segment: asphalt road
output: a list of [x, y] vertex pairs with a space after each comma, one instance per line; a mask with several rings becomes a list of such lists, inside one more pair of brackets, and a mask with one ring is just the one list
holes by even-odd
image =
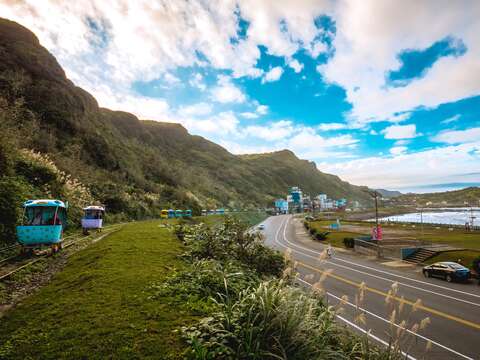
[[[263, 231], [267, 245], [283, 252], [288, 249], [299, 273], [299, 284], [308, 287], [318, 282], [324, 276], [321, 285], [329, 304], [344, 309], [338, 316], [339, 321], [359, 332], [367, 334], [376, 341], [387, 345], [391, 339], [399, 338], [402, 350], [412, 359], [480, 359], [480, 287], [473, 282], [468, 284], [448, 283], [439, 279], [425, 279], [419, 268], [403, 269], [393, 268], [373, 259], [346, 251], [337, 250], [332, 258], [325, 258], [324, 245], [312, 240], [304, 229], [300, 219], [296, 219], [290, 215], [272, 216], [264, 221], [265, 227]], [[415, 331], [414, 326], [429, 317], [429, 323], [425, 328]], [[395, 295], [388, 295], [394, 283], [399, 287]], [[348, 295], [348, 300], [340, 303], [340, 297]], [[394, 323], [390, 321], [393, 310], [395, 311]], [[414, 305], [419, 298], [422, 303]], [[364, 288], [362, 297], [360, 287]]]

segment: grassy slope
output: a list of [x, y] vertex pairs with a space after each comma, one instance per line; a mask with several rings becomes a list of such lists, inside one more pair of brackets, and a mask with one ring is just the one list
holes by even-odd
[[430, 264], [441, 261], [452, 261], [457, 262], [458, 259], [460, 259], [462, 264], [467, 267], [471, 268], [473, 263], [474, 259], [480, 256], [480, 251], [466, 250], [461, 250], [459, 251], [449, 251], [443, 252], [425, 261], [426, 264]]
[[160, 220], [127, 225], [123, 230], [108, 237], [71, 257], [68, 266], [54, 277], [52, 282], [9, 313], [2, 320], [0, 331], [0, 357], [20, 359], [29, 358], [82, 358], [107, 358], [111, 357], [122, 358], [148, 357], [163, 358], [180, 358], [183, 346], [172, 330], [193, 320], [194, 315], [169, 303], [169, 299], [150, 300], [149, 286], [155, 282], [161, 282], [173, 268], [182, 268], [182, 262], [176, 257], [181, 250], [179, 242], [164, 228], [159, 227]]
[[431, 202], [435, 204], [440, 204], [444, 201], [450, 204], [456, 204], [460, 206], [464, 206], [464, 201], [474, 206], [478, 206], [480, 199], [480, 187], [470, 187], [459, 190], [450, 191], [434, 193], [418, 194], [406, 194], [395, 198], [393, 202], [402, 203], [409, 203], [424, 204], [428, 202]]

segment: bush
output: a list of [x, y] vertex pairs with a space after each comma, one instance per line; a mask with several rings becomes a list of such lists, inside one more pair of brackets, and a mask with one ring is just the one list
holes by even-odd
[[218, 310], [195, 326], [182, 328], [184, 336], [191, 346], [190, 359], [288, 359], [292, 360], [317, 359], [399, 359], [390, 349], [384, 350], [369, 345], [368, 339], [362, 339], [350, 333], [346, 334], [342, 328], [336, 325], [334, 320], [335, 314], [333, 307], [325, 306], [320, 295], [306, 292], [302, 289], [291, 286], [282, 280], [274, 280], [261, 283], [255, 288], [245, 290], [240, 293], [238, 299], [233, 299], [227, 295], [221, 297]]
[[315, 228], [310, 228], [309, 233], [310, 231], [310, 234], [314, 236], [317, 232], [317, 229]]
[[180, 271], [176, 271], [161, 285], [154, 286], [158, 290], [155, 296], [173, 295], [182, 303], [187, 303], [189, 308], [196, 308], [198, 311], [198, 300], [206, 302], [208, 307], [214, 306], [215, 301], [221, 300], [223, 296], [229, 296], [233, 299], [237, 299], [241, 291], [247, 288], [258, 286], [260, 280], [255, 273], [237, 261], [231, 261], [224, 263], [210, 259], [208, 260], [199, 260], [194, 262], [191, 267]]
[[317, 234], [316, 232], [315, 239], [321, 241], [328, 239], [327, 238], [328, 234], [331, 234], [328, 232], [318, 232]]
[[347, 248], [354, 248], [354, 239], [350, 237], [348, 237], [343, 239], [344, 246]]
[[305, 228], [308, 230], [310, 226], [309, 222], [308, 221], [304, 221], [303, 223]]
[[480, 256], [476, 258], [475, 258], [472, 263], [472, 267], [479, 277], [480, 279]]
[[278, 252], [264, 246], [259, 234], [248, 232], [248, 226], [231, 217], [226, 217], [222, 225], [214, 227], [210, 227], [203, 225], [184, 227], [184, 240], [187, 246], [187, 250], [184, 255], [192, 261], [203, 259], [214, 259], [222, 261], [236, 260], [256, 270], [260, 275], [271, 276], [277, 276], [281, 274], [285, 267], [285, 262], [283, 256]]
[[302, 290], [297, 288], [286, 286], [283, 281], [271, 281], [262, 283], [252, 291], [248, 289], [240, 293], [238, 300], [234, 301], [228, 296], [224, 296], [220, 304], [220, 310], [208, 318], [202, 320], [198, 326], [183, 329], [189, 343], [193, 345], [193, 358], [199, 358], [198, 354], [204, 354], [203, 358], [210, 359], [272, 359], [276, 358], [289, 359], [303, 359], [318, 358], [320, 352], [333, 355], [339, 347], [334, 324], [334, 312], [324, 306], [320, 298], [310, 297]]
[[20, 178], [12, 177], [0, 178], [0, 217], [1, 221], [0, 226], [0, 238], [7, 242], [15, 242], [16, 226], [21, 222], [22, 210], [21, 206], [33, 191], [32, 187]]

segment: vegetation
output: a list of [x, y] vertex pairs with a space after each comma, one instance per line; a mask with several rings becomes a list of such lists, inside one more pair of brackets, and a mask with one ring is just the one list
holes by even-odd
[[[261, 359], [362, 358], [377, 359], [384, 358], [397, 359], [398, 349], [382, 350], [368, 344], [368, 340], [348, 333], [334, 322], [335, 310], [324, 303], [320, 292], [308, 293], [294, 286], [292, 281], [297, 276], [275, 252], [258, 245], [257, 235], [246, 233], [246, 226], [227, 218], [225, 222], [216, 229], [197, 226], [185, 230], [186, 250], [183, 256], [192, 264], [182, 272], [174, 273], [159, 289], [157, 296], [174, 296], [182, 303], [204, 315], [196, 324], [183, 327], [182, 333], [190, 348], [186, 355], [193, 359]], [[245, 248], [250, 255], [244, 257]], [[282, 279], [277, 276], [281, 271]]]
[[186, 265], [178, 256], [184, 249], [160, 221], [130, 223], [120, 230], [70, 257], [64, 270], [56, 274], [50, 283], [4, 315], [0, 329], [0, 359], [19, 359], [100, 358], [121, 358], [158, 357], [160, 353], [164, 359], [182, 359], [185, 345], [174, 331], [178, 327], [195, 323], [197, 314], [176, 302], [173, 296], [154, 298], [156, 291], [150, 284], [164, 281], [170, 273], [184, 269]]
[[354, 238], [350, 237], [346, 237], [343, 239], [343, 243], [346, 248], [354, 248], [355, 244]]
[[308, 228], [310, 233], [315, 239], [328, 242], [330, 244], [337, 247], [348, 247], [344, 240], [346, 238], [354, 238], [363, 234], [339, 230], [337, 230], [328, 228], [328, 231], [325, 231], [332, 221], [324, 220], [314, 221], [308, 222]]
[[227, 217], [223, 223], [210, 228], [202, 224], [183, 224], [186, 245], [182, 245], [173, 235], [176, 221], [153, 221], [128, 224], [120, 231], [71, 256], [65, 269], [55, 275], [51, 282], [5, 315], [0, 330], [0, 357], [7, 359], [42, 358], [46, 359], [99, 357], [104, 358], [151, 358], [178, 359], [187, 357], [195, 359], [276, 359], [341, 358], [398, 359], [398, 348], [382, 349], [370, 344], [368, 340], [348, 332], [334, 321], [337, 309], [327, 306], [321, 296], [320, 285], [314, 285], [315, 292], [307, 292], [293, 285], [293, 281], [297, 276], [277, 252], [260, 246], [258, 237], [245, 231], [249, 226]]
[[456, 262], [460, 261], [463, 265], [471, 269], [475, 268], [474, 267], [474, 260], [480, 257], [480, 251], [468, 250], [458, 250], [454, 251], [445, 251], [438, 254], [426, 260], [425, 263], [430, 264], [437, 262], [444, 261], [451, 261]]
[[18, 220], [18, 208], [27, 197], [57, 197], [70, 202], [72, 223], [77, 223], [80, 209], [86, 203], [105, 203], [109, 215], [119, 218], [140, 219], [158, 217], [162, 208], [191, 208], [197, 216], [202, 208], [228, 207], [233, 208], [252, 208], [269, 204], [276, 198], [284, 194], [289, 186], [298, 185], [311, 194], [322, 192], [332, 197], [346, 197], [362, 201], [368, 199], [362, 188], [351, 185], [333, 176], [319, 172], [313, 163], [300, 160], [291, 152], [284, 151], [252, 156], [234, 156], [219, 146], [198, 136], [192, 136], [180, 124], [141, 121], [131, 114], [100, 108], [92, 96], [69, 81], [55, 59], [29, 30], [9, 20], [0, 19], [0, 122], [2, 126], [0, 137], [0, 194], [5, 195], [0, 202], [0, 214], [5, 223], [0, 235], [0, 239], [12, 241], [14, 225]]
[[429, 204], [439, 206], [449, 204], [447, 205], [466, 206], [464, 205], [473, 206], [480, 206], [480, 187], [469, 187], [459, 190], [433, 193], [417, 194], [407, 194], [396, 197], [391, 200], [393, 204], [415, 204], [424, 206], [429, 203]]

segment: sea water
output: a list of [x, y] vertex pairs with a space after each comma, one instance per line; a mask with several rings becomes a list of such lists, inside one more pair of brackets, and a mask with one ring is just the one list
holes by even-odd
[[[441, 224], [458, 225], [465, 225], [466, 222], [471, 223], [472, 210], [469, 208], [444, 208], [439, 211], [433, 211], [430, 209], [421, 213], [420, 212], [410, 213], [399, 215], [395, 215], [381, 218], [380, 221], [384, 222], [387, 221], [421, 223], [423, 217], [423, 223]], [[480, 208], [473, 208], [474, 223], [475, 227], [480, 225]]]

